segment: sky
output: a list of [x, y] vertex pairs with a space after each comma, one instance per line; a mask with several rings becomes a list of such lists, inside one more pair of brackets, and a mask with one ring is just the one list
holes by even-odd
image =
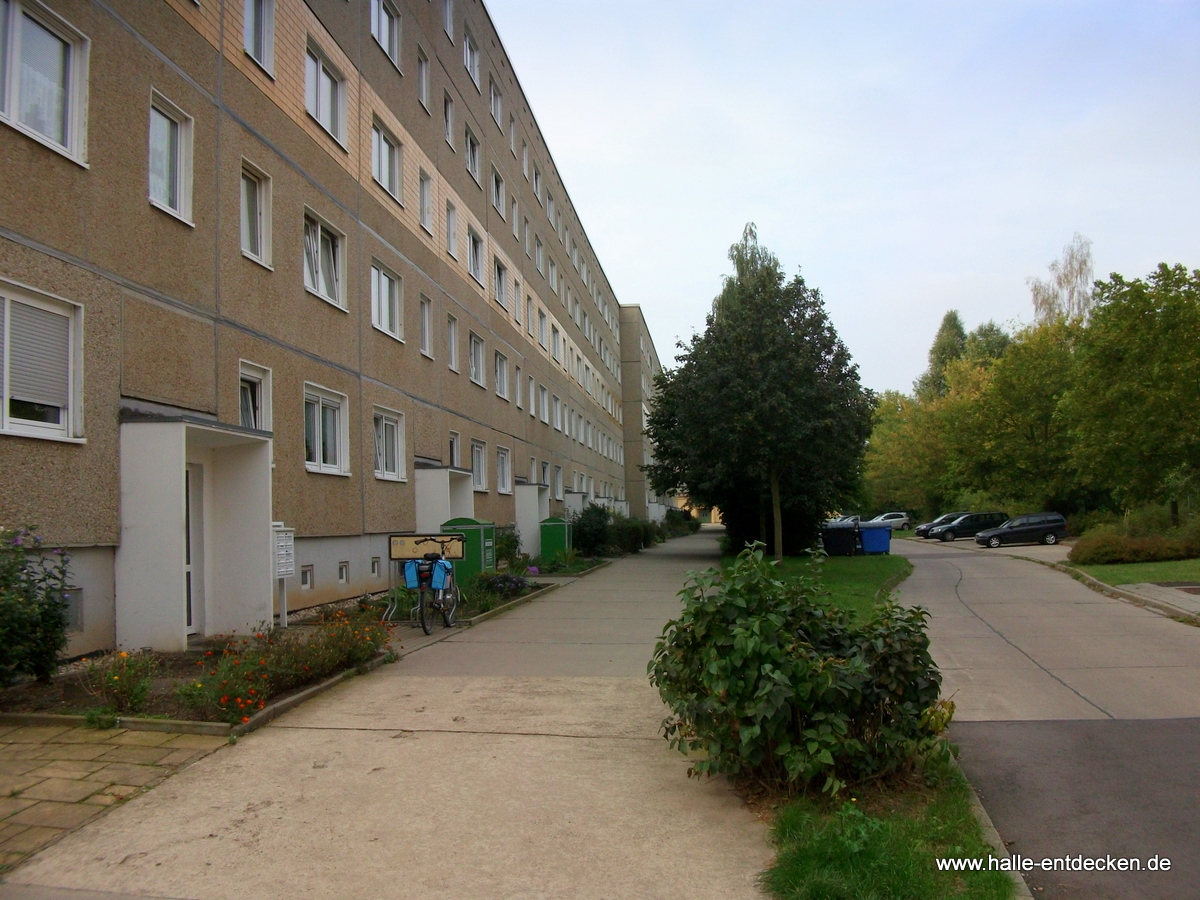
[[990, 319], [1013, 329], [1033, 319], [1027, 278], [1042, 277], [1076, 232], [1091, 240], [1096, 275], [1146, 276], [1161, 260], [1200, 269], [1200, 2], [853, 2], [672, 2], [668, 0], [485, 0], [582, 224], [619, 302], [641, 304], [663, 364], [672, 364], [676, 343], [699, 331], [730, 266], [727, 253], [749, 221], [786, 270], [820, 289], [833, 324], [853, 355], [865, 387], [908, 391], [927, 363], [928, 348], [946, 310], [958, 309], [968, 329]]

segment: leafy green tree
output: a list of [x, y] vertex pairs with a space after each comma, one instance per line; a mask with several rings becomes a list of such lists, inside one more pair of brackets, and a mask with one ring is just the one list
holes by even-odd
[[1011, 336], [992, 320], [982, 324], [968, 334], [964, 342], [963, 357], [975, 363], [986, 363], [1000, 358], [1011, 342]]
[[927, 400], [942, 396], [946, 393], [945, 369], [948, 365], [962, 356], [966, 345], [967, 334], [957, 311], [951, 310], [944, 315], [929, 352], [929, 367], [913, 386], [919, 399]]
[[1082, 331], [1078, 347], [1078, 371], [1073, 389], [1063, 406], [1077, 437], [1073, 458], [1087, 482], [1110, 488], [1122, 503], [1173, 500], [1183, 491], [1195, 487], [1200, 467], [1200, 269], [1189, 273], [1184, 266], [1161, 264], [1148, 278], [1127, 281], [1117, 274], [1095, 284], [1095, 302], [1088, 327]]
[[856, 494], [874, 398], [860, 386], [857, 369], [829, 320], [818, 290], [808, 286], [799, 274], [787, 282], [778, 259], [759, 243], [752, 224], [729, 253], [734, 266], [707, 319], [705, 332], [679, 347], [683, 351], [679, 368], [658, 375], [656, 402], [646, 429], [655, 446], [655, 462], [645, 468], [652, 487], [660, 493], [683, 492], [699, 505], [720, 507], [735, 542], [763, 535], [768, 518], [773, 526], [773, 550], [780, 559], [784, 549], [784, 520], [788, 519], [792, 542], [811, 540], [822, 517]]

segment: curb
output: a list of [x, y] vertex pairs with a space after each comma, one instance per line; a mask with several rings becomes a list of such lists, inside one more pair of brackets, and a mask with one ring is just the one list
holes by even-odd
[[912, 564], [911, 560], [909, 560], [909, 571], [900, 573], [890, 577], [884, 582], [874, 596], [875, 601], [879, 601], [906, 580], [912, 574], [915, 567]]
[[[962, 771], [957, 759], [951, 756], [954, 766], [958, 769], [970, 791], [969, 801], [972, 812], [981, 829], [983, 838], [996, 852], [999, 859], [1008, 858], [1012, 855], [1006, 846], [981, 802], [973, 786]], [[1033, 900], [1031, 892], [1023, 877], [1017, 872], [1008, 872], [1014, 884], [1014, 896], [1019, 900]]]
[[512, 609], [538, 598], [558, 588], [560, 584], [548, 584], [529, 594], [517, 598], [492, 609], [472, 617], [460, 620], [458, 625], [468, 627], [473, 627]]
[[[227, 736], [232, 728], [226, 723], [116, 716], [116, 727], [134, 731], [144, 731], [222, 736]], [[64, 725], [74, 727], [81, 727], [87, 725], [87, 717], [80, 715], [52, 714], [41, 713], [0, 713], [0, 724], [22, 726]]]

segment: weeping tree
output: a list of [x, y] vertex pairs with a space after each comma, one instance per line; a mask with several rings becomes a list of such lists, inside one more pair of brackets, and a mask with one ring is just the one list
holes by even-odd
[[1086, 319], [1093, 305], [1093, 266], [1090, 241], [1077, 232], [1070, 243], [1065, 247], [1061, 258], [1049, 264], [1049, 279], [1043, 280], [1033, 277], [1027, 279], [1037, 321], [1042, 324], [1060, 319]]
[[645, 468], [652, 487], [659, 492], [686, 493], [696, 504], [720, 507], [733, 540], [768, 539], [777, 559], [784, 554], [786, 521], [790, 548], [799, 549], [810, 543], [823, 516], [855, 497], [875, 399], [860, 386], [857, 369], [827, 316], [819, 290], [808, 286], [799, 274], [787, 281], [778, 259], [758, 242], [754, 225], [747, 225], [741, 240], [729, 250], [734, 269], [715, 300], [704, 332], [682, 345], [679, 366], [658, 375], [656, 401], [646, 427], [655, 448], [655, 461]]

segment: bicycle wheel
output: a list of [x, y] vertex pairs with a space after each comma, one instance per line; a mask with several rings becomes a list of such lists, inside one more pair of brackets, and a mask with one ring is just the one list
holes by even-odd
[[449, 628], [454, 626], [456, 622], [457, 611], [460, 601], [460, 592], [456, 583], [442, 592], [442, 617], [445, 627]]
[[422, 588], [419, 593], [418, 612], [419, 621], [424, 634], [429, 635], [432, 633], [434, 622], [434, 611], [432, 607], [433, 598], [431, 589]]

